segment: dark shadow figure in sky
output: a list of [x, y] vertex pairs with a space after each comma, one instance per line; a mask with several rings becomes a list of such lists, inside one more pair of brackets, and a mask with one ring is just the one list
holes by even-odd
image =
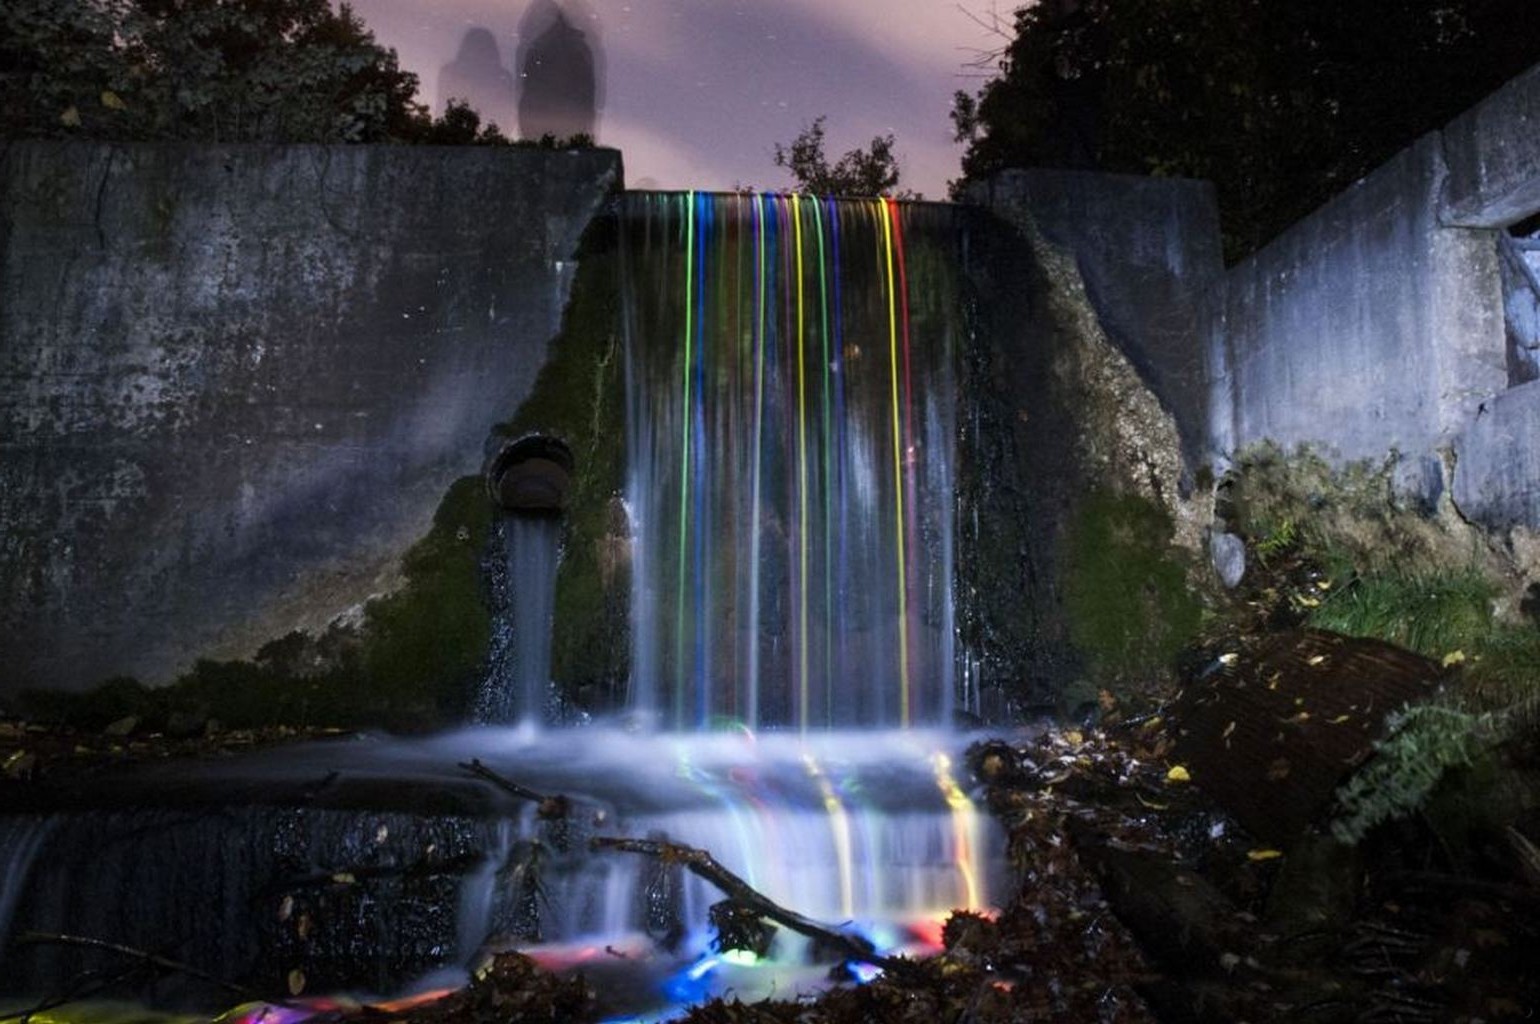
[[438, 79], [438, 100], [441, 112], [452, 99], [464, 100], [480, 114], [482, 124], [495, 123], [504, 134], [509, 134], [516, 129], [518, 115], [514, 76], [502, 63], [496, 39], [491, 31], [482, 27], [472, 27], [465, 32], [455, 59], [441, 68]]
[[573, 23], [589, 24], [593, 23], [552, 0], [534, 0], [520, 22], [517, 67], [519, 74], [518, 128], [521, 139], [536, 140], [548, 135], [563, 139], [582, 134], [596, 140], [599, 113], [602, 103], [602, 53], [596, 42]]

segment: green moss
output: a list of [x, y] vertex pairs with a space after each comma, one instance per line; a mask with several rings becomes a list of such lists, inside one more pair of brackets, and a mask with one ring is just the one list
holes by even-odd
[[366, 687], [365, 704], [379, 709], [388, 719], [406, 722], [452, 720], [462, 716], [485, 658], [491, 636], [491, 619], [479, 561], [490, 537], [492, 508], [479, 475], [457, 479], [441, 502], [428, 535], [412, 547], [402, 559], [406, 584], [393, 594], [372, 601], [366, 608], [362, 668]]
[[587, 704], [602, 704], [615, 697], [627, 673], [629, 584], [624, 553], [617, 549], [627, 531], [619, 505], [624, 469], [624, 392], [618, 256], [613, 222], [602, 219], [591, 227], [581, 247], [579, 267], [559, 335], [552, 343], [551, 354], [531, 392], [512, 419], [497, 430], [510, 439], [535, 431], [563, 438], [575, 456], [574, 479], [563, 530], [563, 551], [556, 584], [552, 672], [563, 691]]
[[1076, 509], [1069, 528], [1064, 559], [1063, 594], [1072, 639], [1102, 683], [1166, 677], [1177, 654], [1196, 634], [1202, 617], [1201, 603], [1189, 588], [1183, 556], [1173, 545], [1174, 527], [1168, 512], [1144, 498], [1101, 491], [1088, 495]]

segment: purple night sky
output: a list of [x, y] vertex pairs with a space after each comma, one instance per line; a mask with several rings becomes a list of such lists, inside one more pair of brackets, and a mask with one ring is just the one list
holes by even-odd
[[[596, 141], [623, 150], [628, 186], [644, 188], [784, 188], [791, 179], [773, 164], [773, 145], [790, 141], [814, 116], [826, 115], [827, 148], [831, 159], [879, 134], [894, 133], [903, 172], [903, 186], [943, 199], [947, 180], [958, 175], [961, 147], [952, 141], [948, 115], [954, 90], [979, 86], [979, 72], [967, 63], [1001, 42], [967, 12], [986, 16], [994, 9], [942, 0], [570, 0], [562, 6], [601, 54], [602, 106]], [[495, 34], [502, 65], [513, 72], [521, 22], [529, 0], [356, 0], [355, 7], [376, 34], [422, 80], [421, 99], [439, 109], [444, 98], [437, 95], [438, 70], [453, 58], [466, 29], [480, 26]]]

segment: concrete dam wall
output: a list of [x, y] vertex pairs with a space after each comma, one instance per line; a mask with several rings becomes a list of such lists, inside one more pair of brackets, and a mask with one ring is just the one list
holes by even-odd
[[423, 533], [450, 482], [480, 467], [489, 427], [511, 415], [528, 392], [559, 324], [581, 232], [622, 179], [619, 154], [610, 150], [27, 143], [0, 149], [0, 693], [28, 686], [82, 687], [116, 674], [164, 682], [201, 656], [241, 656], [294, 628], [313, 628], [390, 586], [402, 550]]

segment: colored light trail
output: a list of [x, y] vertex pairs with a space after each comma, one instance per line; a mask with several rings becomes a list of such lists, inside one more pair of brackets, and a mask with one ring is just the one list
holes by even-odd
[[626, 293], [627, 442], [634, 461], [625, 501], [635, 513], [633, 695], [670, 727], [699, 728], [725, 716], [760, 726], [908, 725], [944, 722], [953, 706], [951, 545], [955, 500], [956, 355], [950, 319], [960, 307], [951, 211], [884, 200], [828, 200], [795, 194], [630, 196], [622, 203], [621, 238]]

